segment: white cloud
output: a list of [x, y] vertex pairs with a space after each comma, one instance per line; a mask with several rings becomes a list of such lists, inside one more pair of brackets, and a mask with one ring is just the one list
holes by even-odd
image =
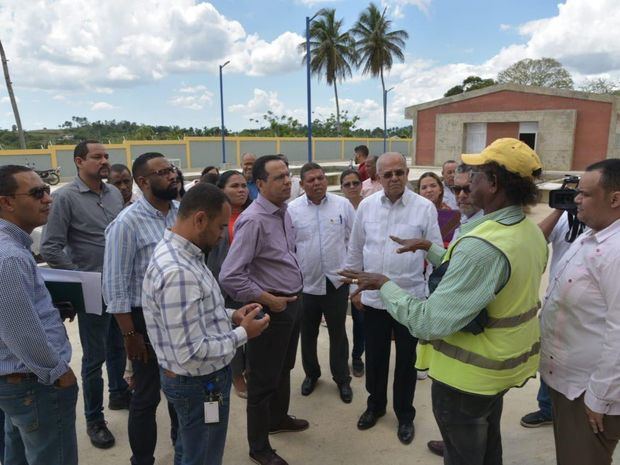
[[172, 96], [168, 101], [171, 105], [192, 110], [201, 110], [206, 106], [212, 105], [213, 101], [213, 93], [208, 90], [206, 86], [202, 85], [195, 86], [186, 86], [178, 89], [179, 95]]
[[118, 107], [106, 102], [101, 101], [99, 102], [95, 102], [91, 107], [91, 111], [110, 110], [118, 108]]
[[295, 47], [304, 39], [296, 33], [284, 31], [270, 42], [254, 34], [248, 34], [240, 23], [221, 14], [213, 4], [194, 0], [65, 0], [30, 2], [19, 0], [3, 0], [0, 10], [0, 22], [3, 26], [3, 43], [9, 59], [13, 59], [11, 69], [13, 80], [23, 87], [53, 89], [89, 90], [125, 87], [161, 79], [170, 74], [192, 72], [216, 72], [218, 64], [231, 59], [231, 63], [226, 71], [255, 76], [285, 73], [299, 68], [300, 55]]
[[404, 17], [404, 9], [409, 6], [413, 6], [417, 8], [425, 14], [428, 14], [432, 0], [382, 0], [380, 4], [384, 7], [388, 6], [387, 7], [391, 17], [401, 18]]
[[230, 105], [228, 108], [229, 112], [242, 114], [250, 118], [256, 118], [270, 111], [277, 115], [285, 114], [285, 105], [279, 100], [277, 92], [273, 91], [266, 91], [262, 89], [255, 88], [253, 92], [253, 96], [247, 103]]
[[500, 32], [501, 31], [508, 31], [512, 29], [512, 26], [509, 24], [505, 24], [503, 23], [499, 25]]

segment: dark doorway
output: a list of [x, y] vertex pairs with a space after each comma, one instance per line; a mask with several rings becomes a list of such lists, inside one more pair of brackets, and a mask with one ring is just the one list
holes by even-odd
[[527, 144], [533, 150], [535, 150], [536, 134], [537, 133], [520, 133], [519, 136], [519, 140], [520, 140]]

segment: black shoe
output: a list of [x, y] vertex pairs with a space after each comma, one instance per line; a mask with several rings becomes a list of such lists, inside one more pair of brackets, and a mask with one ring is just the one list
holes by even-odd
[[347, 404], [352, 402], [353, 393], [349, 382], [345, 383], [343, 383], [338, 385], [341, 400], [345, 403], [347, 403]]
[[284, 432], [298, 432], [303, 431], [309, 428], [309, 421], [302, 419], [298, 419], [295, 417], [287, 415], [282, 423], [276, 427], [269, 430], [269, 434], [276, 434]]
[[357, 377], [361, 377], [364, 376], [365, 369], [364, 364], [364, 362], [360, 359], [362, 358], [353, 358], [352, 361], [352, 372], [353, 376]]
[[288, 465], [288, 463], [278, 455], [277, 455], [275, 450], [271, 449], [266, 449], [268, 450], [257, 452], [250, 452], [249, 455], [252, 461], [260, 465]]
[[306, 376], [302, 384], [301, 389], [301, 393], [303, 396], [307, 396], [311, 394], [314, 390], [318, 380], [317, 378], [313, 378]]
[[109, 398], [108, 408], [111, 410], [129, 410], [129, 406], [131, 401], [131, 395], [132, 397], [131, 391], [128, 390], [123, 393], [114, 397]]
[[427, 443], [427, 445], [428, 449], [434, 454], [443, 457], [444, 455], [445, 445], [444, 441], [440, 440], [432, 440]]
[[521, 426], [528, 428], [535, 428], [546, 425], [550, 425], [553, 423], [552, 419], [546, 416], [540, 411], [532, 412], [522, 417], [520, 422]]
[[102, 449], [106, 449], [112, 447], [115, 443], [115, 438], [109, 430], [105, 421], [101, 420], [87, 423], [87, 433], [93, 446]]
[[381, 412], [374, 412], [368, 408], [360, 417], [357, 424], [358, 429], [365, 430], [373, 427], [376, 423], [379, 418], [385, 415], [385, 411]]
[[406, 445], [410, 444], [414, 440], [415, 432], [413, 422], [408, 423], [400, 423], [398, 428], [397, 435], [400, 442]]

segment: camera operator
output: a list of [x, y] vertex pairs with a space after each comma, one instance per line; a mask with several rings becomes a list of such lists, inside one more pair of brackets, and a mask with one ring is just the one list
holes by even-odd
[[581, 180], [575, 199], [578, 219], [589, 227], [568, 249], [558, 263], [555, 276], [550, 282], [541, 317], [542, 342], [540, 371], [544, 381], [548, 384], [552, 402], [557, 461], [559, 465], [594, 463], [601, 465], [611, 463], [613, 451], [620, 437], [620, 315], [620, 288], [617, 283], [620, 272], [620, 159], [608, 159], [589, 166]]

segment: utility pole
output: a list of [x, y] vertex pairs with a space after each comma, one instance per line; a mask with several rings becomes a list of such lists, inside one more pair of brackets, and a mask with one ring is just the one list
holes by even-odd
[[18, 109], [17, 104], [13, 90], [8, 68], [8, 61], [5, 54], [3, 46], [0, 40], [0, 58], [2, 62], [2, 65], [8, 93], [16, 123], [17, 128], [20, 147], [22, 149], [26, 149], [25, 138]]

